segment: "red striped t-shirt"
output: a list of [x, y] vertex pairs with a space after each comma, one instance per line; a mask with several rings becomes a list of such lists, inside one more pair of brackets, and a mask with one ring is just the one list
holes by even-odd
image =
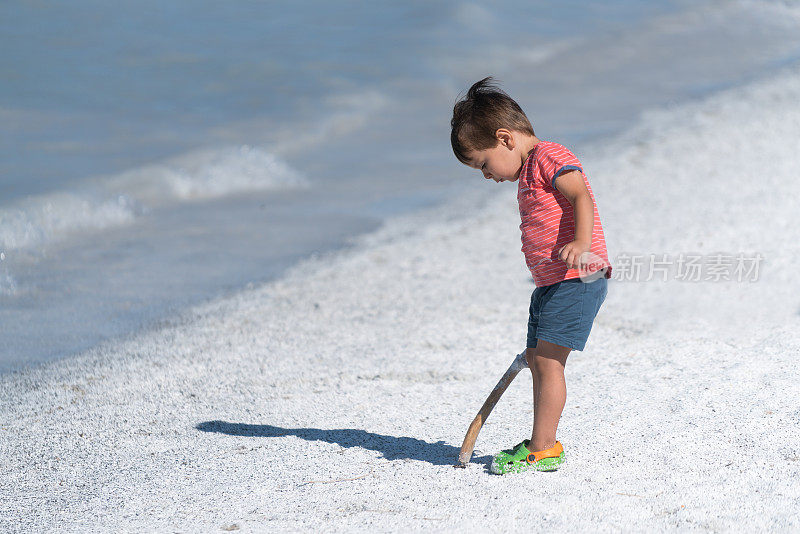
[[[521, 220], [522, 251], [537, 287], [549, 285], [564, 280], [581, 277], [607, 267], [605, 278], [611, 278], [611, 265], [608, 258], [602, 226], [593, 193], [579, 160], [567, 148], [555, 142], [539, 141], [521, 168], [518, 183], [518, 198]], [[576, 169], [580, 171], [592, 201], [594, 212], [594, 223], [590, 248], [592, 265], [583, 273], [577, 269], [568, 268], [566, 263], [558, 257], [559, 249], [573, 240], [575, 228], [572, 205], [562, 193], [555, 188], [555, 181], [560, 174]]]

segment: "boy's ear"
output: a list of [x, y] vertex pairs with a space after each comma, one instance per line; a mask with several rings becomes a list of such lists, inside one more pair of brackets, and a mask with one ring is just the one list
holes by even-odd
[[495, 135], [498, 140], [498, 142], [511, 149], [515, 148], [514, 147], [514, 139], [511, 131], [505, 128], [500, 128], [496, 130]]

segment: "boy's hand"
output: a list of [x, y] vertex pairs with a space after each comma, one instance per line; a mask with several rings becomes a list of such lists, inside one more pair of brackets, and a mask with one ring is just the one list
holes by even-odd
[[579, 240], [573, 240], [573, 241], [563, 246], [559, 251], [559, 258], [566, 263], [569, 268], [578, 269], [578, 268], [587, 269], [588, 265], [589, 255], [583, 255], [584, 252], [588, 252], [590, 248], [590, 243]]

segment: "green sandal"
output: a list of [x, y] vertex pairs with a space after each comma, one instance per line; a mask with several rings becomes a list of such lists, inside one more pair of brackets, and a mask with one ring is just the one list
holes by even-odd
[[495, 474], [504, 474], [517, 473], [531, 469], [539, 471], [552, 471], [557, 469], [566, 461], [563, 447], [558, 440], [553, 447], [545, 450], [532, 452], [527, 449], [530, 440], [524, 440], [512, 449], [504, 450], [497, 454], [493, 459], [489, 470]]

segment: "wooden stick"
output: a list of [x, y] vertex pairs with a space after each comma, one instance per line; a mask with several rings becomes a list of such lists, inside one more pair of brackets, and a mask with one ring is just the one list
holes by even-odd
[[516, 356], [511, 365], [497, 384], [488, 397], [469, 427], [463, 442], [458, 459], [459, 463], [453, 467], [465, 468], [472, 455], [477, 437], [484, 423], [499, 400], [505, 391], [520, 371], [528, 366], [524, 351]]

